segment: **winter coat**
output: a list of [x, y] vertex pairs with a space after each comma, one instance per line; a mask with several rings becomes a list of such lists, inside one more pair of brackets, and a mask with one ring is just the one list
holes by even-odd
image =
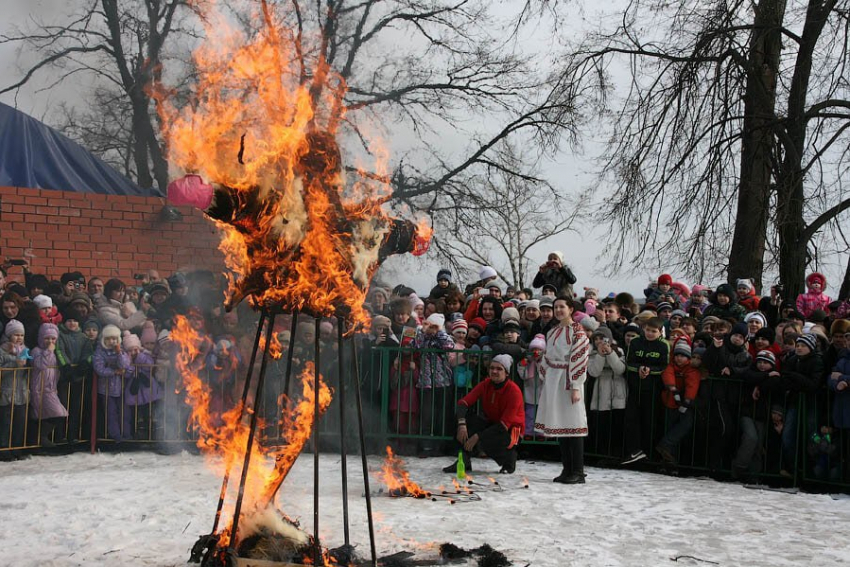
[[[841, 352], [841, 357], [832, 371], [842, 374], [838, 377], [834, 378], [830, 375], [828, 382], [828, 386], [834, 392], [833, 411], [833, 422], [836, 427], [842, 429], [850, 429], [850, 349], [843, 349]], [[838, 391], [837, 387], [842, 381], [849, 386], [842, 391]]]
[[800, 357], [793, 353], [788, 356], [784, 361], [780, 376], [767, 379], [763, 384], [762, 391], [772, 394], [775, 400], [780, 400], [782, 395], [786, 395], [786, 404], [795, 404], [800, 393], [817, 391], [824, 383], [824, 370], [823, 359], [819, 352], [814, 352], [804, 357]]
[[428, 299], [435, 300], [444, 298], [450, 291], [460, 291], [456, 284], [451, 283], [445, 288], [443, 288], [438, 285], [434, 286], [430, 292]]
[[568, 297], [573, 297], [573, 290], [572, 286], [576, 281], [576, 277], [568, 266], [562, 266], [558, 268], [548, 268], [543, 272], [537, 272], [531, 286], [535, 288], [540, 288], [547, 284], [553, 285], [558, 290], [557, 295], [564, 295]]
[[630, 342], [626, 356], [626, 376], [637, 377], [641, 366], [647, 366], [650, 370], [650, 375], [646, 378], [639, 381], [641, 391], [652, 391], [654, 384], [660, 381], [661, 374], [670, 362], [670, 345], [665, 340], [659, 339], [650, 341], [643, 337], [637, 337]]
[[524, 432], [525, 422], [525, 415], [522, 394], [516, 383], [507, 380], [497, 387], [489, 378], [481, 382], [459, 401], [457, 405], [464, 405], [471, 409], [480, 399], [482, 412], [489, 423], [500, 423], [512, 435], [508, 448], [514, 447]]
[[[767, 349], [763, 349], [769, 351], [775, 355], [776, 361], [776, 370], [780, 369], [781, 363], [782, 349], [780, 345], [776, 343], [772, 343]], [[747, 350], [752, 360], [755, 360], [759, 350], [755, 346], [754, 341], [748, 341], [747, 346]]]
[[[534, 429], [550, 437], [585, 437], [589, 434], [584, 393], [590, 347], [589, 340], [582, 326], [573, 321], [569, 326], [559, 325], [547, 335], [546, 351], [541, 366], [544, 377], [544, 382], [535, 417]], [[572, 389], [581, 392], [581, 399], [579, 403], [572, 403], [571, 396]]]
[[722, 319], [733, 319], [741, 322], [746, 315], [746, 309], [737, 303], [732, 299], [728, 304], [724, 306], [714, 303], [703, 311], [703, 317], [713, 316]]
[[[452, 385], [453, 377], [448, 358], [448, 352], [421, 352], [418, 358], [419, 373], [416, 385], [417, 388], [429, 389], [433, 387], [448, 387]], [[416, 334], [413, 343], [414, 348], [421, 349], [444, 351], [453, 351], [455, 345], [452, 337], [442, 330], [433, 335], [428, 335], [421, 328]]]
[[[661, 394], [662, 401], [667, 408], [676, 409], [684, 402], [690, 403], [696, 399], [699, 389], [701, 379], [701, 375], [698, 369], [691, 366], [689, 362], [683, 366], [679, 366], [671, 362], [662, 373], [662, 378], [665, 388]], [[681, 402], [676, 402], [674, 388], [680, 396]]]
[[[768, 417], [768, 410], [770, 406], [774, 401], [770, 397], [769, 393], [761, 391], [765, 381], [770, 379], [769, 373], [773, 371], [762, 372], [757, 369], [754, 362], [749, 369], [742, 376], [743, 382], [743, 386], [741, 394], [741, 416], [749, 417], [761, 421], [766, 421]], [[753, 400], [753, 393], [756, 388], [759, 388], [759, 400]], [[778, 399], [777, 403], [782, 403], [785, 399]]]
[[29, 416], [33, 419], [44, 419], [62, 417], [67, 417], [68, 412], [59, 399], [57, 386], [59, 378], [58, 362], [55, 353], [39, 346], [32, 350], [33, 366], [32, 376], [30, 382], [30, 396], [32, 412]]
[[[523, 342], [510, 343], [499, 340], [497, 340], [491, 344], [492, 352], [493, 356], [500, 354], [507, 354], [511, 356], [514, 362], [513, 368], [515, 369], [520, 362], [525, 356], [527, 348], [527, 344]], [[509, 375], [516, 375], [512, 372], [509, 372]]]
[[625, 409], [628, 390], [625, 374], [626, 370], [625, 358], [616, 348], [606, 356], [601, 355], [598, 351], [594, 350], [590, 353], [587, 374], [595, 379], [590, 407], [590, 411], [605, 411]]
[[801, 313], [808, 319], [814, 310], [823, 310], [828, 312], [828, 306], [833, 300], [823, 292], [816, 292], [809, 290], [805, 293], [799, 294], [796, 300], [796, 304], [797, 310]]
[[523, 383], [523, 397], [526, 404], [530, 404], [537, 405], [543, 385], [543, 377], [540, 368], [540, 360], [535, 359], [530, 352], [521, 362], [518, 371]]
[[91, 359], [94, 352], [94, 344], [79, 330], [74, 332], [68, 331], [63, 324], [58, 327], [60, 332], [57, 344], [56, 354], [60, 369], [60, 381], [77, 383], [91, 376]]
[[[749, 369], [751, 362], [750, 356], [745, 345], [737, 346], [731, 343], [730, 337], [726, 335], [723, 346], [717, 348], [713, 342], [708, 345], [703, 360], [703, 366], [707, 368], [710, 375], [716, 379], [707, 381], [705, 387], [709, 389], [711, 399], [721, 401], [733, 405], [739, 404], [741, 399], [744, 373]], [[723, 376], [722, 370], [729, 367], [730, 376]]]
[[[132, 365], [129, 354], [119, 349], [117, 350], [107, 349], [99, 344], [93, 356], [93, 364], [94, 370], [98, 377], [97, 389], [99, 394], [111, 397], [121, 397], [123, 389], [123, 378], [132, 371]], [[121, 370], [125, 371], [122, 376]]]
[[153, 356], [145, 351], [141, 351], [132, 362], [131, 370], [125, 376], [124, 404], [132, 406], [145, 405], [163, 398], [163, 388], [157, 380], [152, 379], [154, 360]]
[[29, 401], [29, 377], [32, 369], [18, 366], [17, 361], [19, 357], [19, 353], [14, 352], [11, 343], [5, 343], [0, 346], [0, 406], [8, 406], [14, 401], [14, 405], [26, 405]]
[[142, 325], [147, 318], [144, 312], [136, 311], [126, 318], [121, 314], [122, 304], [116, 300], [110, 300], [97, 308], [97, 316], [102, 328], [110, 324], [117, 326], [122, 331], [131, 330]]
[[759, 306], [760, 301], [761, 297], [757, 296], [755, 290], [750, 290], [747, 295], [742, 298], [740, 297], [737, 298], [738, 304], [742, 306], [747, 312], [757, 311]]

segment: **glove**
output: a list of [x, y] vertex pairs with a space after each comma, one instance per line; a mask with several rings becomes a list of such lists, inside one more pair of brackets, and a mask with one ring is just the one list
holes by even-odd
[[692, 400], [684, 399], [679, 402], [680, 404], [678, 411], [683, 414], [687, 413], [690, 409], [692, 406]]
[[674, 400], [678, 403], [676, 404], [680, 404], [682, 403], [682, 399], [680, 393], [677, 391], [675, 391], [674, 394]]

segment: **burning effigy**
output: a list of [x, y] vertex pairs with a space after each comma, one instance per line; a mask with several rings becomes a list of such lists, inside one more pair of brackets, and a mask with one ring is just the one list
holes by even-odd
[[[167, 189], [170, 202], [200, 208], [221, 230], [228, 286], [225, 308], [230, 310], [246, 299], [260, 314], [260, 323], [241, 401], [221, 415], [210, 410], [210, 388], [199, 374], [198, 358], [204, 342], [190, 319], [177, 318], [171, 336], [178, 346], [177, 365], [191, 409], [190, 426], [199, 434], [198, 445], [222, 474], [223, 482], [212, 533], [200, 539], [192, 558], [207, 565], [231, 565], [241, 558], [270, 560], [290, 564], [350, 564], [346, 551], [322, 549], [314, 534], [310, 535], [278, 509], [275, 501], [280, 487], [331, 400], [332, 393], [317, 371], [317, 363], [308, 364], [301, 375], [301, 394], [284, 400], [279, 423], [287, 443], [268, 449], [256, 440], [260, 419], [257, 410], [270, 349], [275, 318], [277, 313], [302, 313], [314, 318], [338, 317], [341, 337], [369, 320], [363, 306], [370, 279], [387, 256], [406, 253], [421, 254], [427, 250], [431, 232], [427, 224], [394, 217], [385, 209], [391, 195], [386, 156], [380, 155], [367, 167], [346, 166], [338, 129], [345, 117], [345, 83], [319, 55], [311, 61], [303, 50], [303, 37], [284, 27], [280, 4], [255, 3], [255, 32], [239, 32], [217, 8], [214, 1], [195, 5], [202, 15], [207, 37], [193, 54], [198, 79], [190, 100], [180, 102], [165, 89], [155, 93], [171, 165], [180, 171]], [[258, 347], [263, 355], [251, 408], [249, 388]], [[230, 478], [239, 479], [237, 495], [228, 488]]]

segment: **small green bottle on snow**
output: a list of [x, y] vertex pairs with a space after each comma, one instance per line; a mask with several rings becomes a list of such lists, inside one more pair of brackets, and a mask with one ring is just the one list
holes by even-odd
[[461, 449], [458, 454], [457, 465], [456, 470], [457, 468], [457, 479], [466, 479], [465, 464], [463, 456], [463, 452]]

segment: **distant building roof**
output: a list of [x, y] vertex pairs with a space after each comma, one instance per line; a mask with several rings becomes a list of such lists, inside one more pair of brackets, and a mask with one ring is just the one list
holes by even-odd
[[0, 102], [0, 186], [24, 187], [90, 193], [118, 195], [161, 196], [159, 189], [143, 189], [79, 145], [50, 127], [26, 114]]

